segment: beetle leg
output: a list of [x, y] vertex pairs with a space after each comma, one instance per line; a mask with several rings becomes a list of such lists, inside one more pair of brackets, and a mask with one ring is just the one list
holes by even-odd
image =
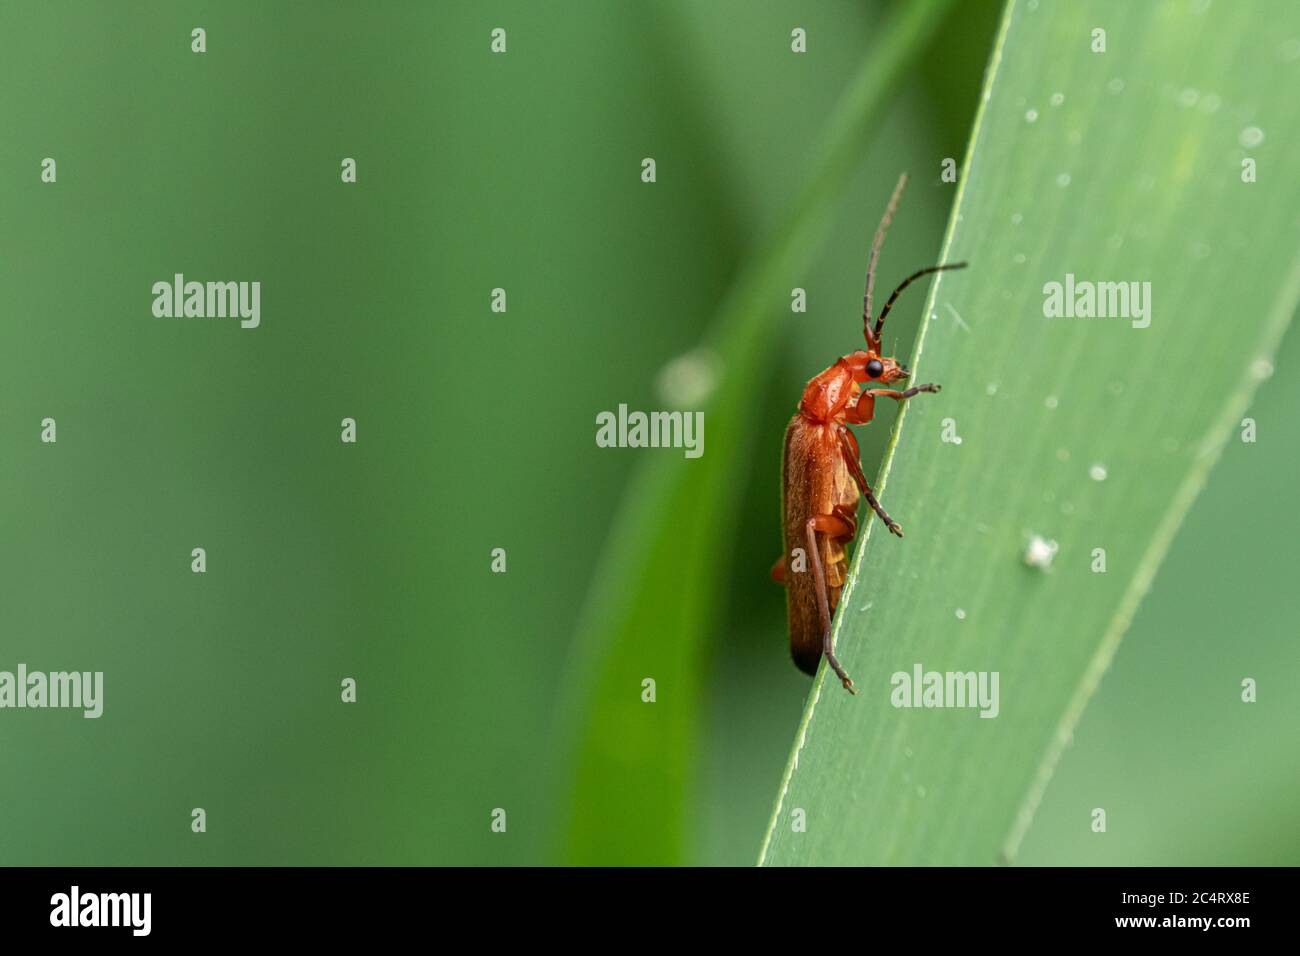
[[785, 584], [785, 556], [783, 555], [778, 557], [771, 567], [771, 577], [776, 583]]
[[[890, 389], [874, 389], [864, 390], [861, 396], [882, 397], [888, 397], [899, 401], [911, 398], [920, 393], [937, 393], [941, 391], [941, 386], [934, 384], [924, 384], [917, 386], [913, 386], [901, 391], [897, 391]], [[859, 402], [863, 401], [859, 397]]]
[[847, 531], [840, 537], [840, 541], [846, 545], [855, 539], [857, 530], [856, 503], [854, 505], [838, 504], [832, 510], [834, 514], [846, 523]]
[[862, 471], [860, 463], [860, 450], [855, 437], [845, 426], [839, 429], [839, 437], [842, 456], [862, 494], [872, 508], [886, 525], [891, 533], [903, 538], [901, 526], [891, 518], [878, 501], [868, 484]]
[[861, 425], [870, 423], [874, 415], [874, 399], [873, 390], [865, 390], [846, 408], [845, 420], [850, 424]]
[[852, 681], [834, 655], [831, 628], [831, 617], [824, 572], [817, 540], [817, 532], [837, 536], [842, 536], [848, 528], [840, 517], [833, 515], [819, 515], [809, 518], [806, 524], [806, 535], [813, 566], [816, 595], [823, 632], [823, 653], [829, 665], [841, 681], [844, 688], [852, 694], [857, 694]]
[[887, 397], [899, 401], [909, 399], [920, 393], [938, 393], [941, 389], [940, 385], [927, 383], [900, 391], [881, 388], [863, 390], [847, 409], [845, 419], [848, 424], [868, 424], [874, 416], [875, 397]]

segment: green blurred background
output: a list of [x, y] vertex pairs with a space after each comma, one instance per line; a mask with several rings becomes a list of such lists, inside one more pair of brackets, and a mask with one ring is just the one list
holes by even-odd
[[[106, 714], [0, 711], [0, 864], [534, 864], [566, 860], [574, 733], [588, 698], [573, 639], [616, 513], [645, 457], [679, 453], [595, 447], [597, 411], [662, 408], [661, 370], [702, 341], [735, 278], [796, 197], [826, 118], [880, 37], [890, 3], [650, 3], [6, 4], [0, 8], [0, 531], [0, 668], [104, 670]], [[1256, 446], [1233, 442], [1193, 511], [1064, 759], [1023, 849], [1026, 863], [1297, 863], [1294, 756], [1300, 713], [1279, 700], [1300, 674], [1292, 648], [1299, 608], [1288, 559], [1300, 522], [1285, 500], [1300, 452], [1289, 423], [1300, 389], [1280, 376], [1265, 385], [1251, 414], [1273, 432]], [[942, 158], [962, 159], [1001, 4], [957, 3], [896, 85], [806, 274], [807, 314], [774, 300], [783, 330], [747, 410], [758, 444], [733, 486], [740, 516], [712, 581], [723, 607], [694, 677], [702, 696], [676, 863], [753, 863], [809, 684], [787, 659], [783, 594], [766, 576], [781, 541], [776, 509], [781, 434], [805, 380], [856, 343], [868, 237], [899, 170], [914, 177], [883, 257], [880, 288], [935, 260], [953, 193], [938, 177]], [[262, 281], [262, 325], [152, 318], [150, 285], [178, 271], [193, 279]], [[663, 862], [655, 846], [637, 846], [637, 820], [591, 818], [576, 825], [630, 832], [607, 863]], [[1215, 687], [1230, 695], [1244, 675], [1261, 680], [1260, 705], [1211, 715], [1196, 703]], [[893, 315], [887, 340], [907, 356], [921, 295]], [[860, 435], [869, 476], [893, 422], [889, 411]], [[1125, 839], [1089, 840], [1085, 808], [1101, 805]], [[705, 449], [737, 422], [709, 417]], [[58, 419], [58, 444], [38, 441], [43, 417]], [[357, 445], [339, 442], [341, 418], [358, 420]], [[342, 678], [358, 679], [358, 703], [339, 702]], [[208, 573], [190, 573], [191, 548], [207, 549]], [[191, 808], [206, 808], [208, 833], [190, 833]], [[39, 182], [45, 156], [58, 160], [58, 184]], [[358, 183], [339, 182], [342, 158], [357, 159]], [[790, 52], [792, 28], [807, 30], [808, 53]], [[507, 29], [507, 53], [489, 52], [494, 27]], [[507, 289], [507, 313], [489, 310], [492, 288]], [[208, 52], [190, 52], [190, 29], [202, 26]], [[657, 159], [657, 183], [639, 180], [645, 156]], [[489, 570], [496, 547], [508, 551], [508, 573]], [[496, 807], [508, 811], [507, 833], [489, 829]], [[1277, 364], [1300, 350], [1292, 333]]]

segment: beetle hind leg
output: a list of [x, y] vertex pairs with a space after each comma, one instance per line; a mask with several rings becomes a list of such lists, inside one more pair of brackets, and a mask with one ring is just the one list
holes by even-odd
[[809, 553], [813, 567], [816, 596], [823, 636], [823, 652], [828, 664], [841, 681], [845, 690], [852, 694], [857, 694], [852, 680], [835, 656], [831, 625], [831, 616], [825, 575], [817, 539], [817, 532], [840, 537], [851, 530], [852, 526], [846, 523], [839, 515], [816, 515], [809, 518], [805, 526]]

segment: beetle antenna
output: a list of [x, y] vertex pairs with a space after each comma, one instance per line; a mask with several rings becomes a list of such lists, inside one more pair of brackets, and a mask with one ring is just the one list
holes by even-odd
[[870, 348], [878, 348], [880, 323], [877, 323], [875, 333], [871, 330], [873, 288], [877, 259], [887, 231], [909, 177], [906, 172], [900, 176], [874, 237], [869, 259], [864, 300], [864, 335]]
[[896, 288], [885, 304], [875, 324], [873, 334], [877, 342], [884, 322], [891, 308], [903, 290], [915, 280], [926, 275], [946, 270], [964, 269], [969, 263], [959, 262], [929, 267], [918, 271], [907, 278]]

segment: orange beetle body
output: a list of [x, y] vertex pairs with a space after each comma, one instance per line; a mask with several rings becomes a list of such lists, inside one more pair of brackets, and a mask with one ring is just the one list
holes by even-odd
[[858, 443], [848, 426], [867, 424], [873, 419], [876, 397], [887, 397], [902, 401], [924, 392], [938, 393], [939, 385], [926, 384], [899, 391], [880, 387], [908, 378], [910, 371], [892, 358], [880, 355], [880, 332], [885, 318], [901, 291], [915, 279], [939, 270], [963, 268], [964, 262], [921, 269], [900, 284], [885, 305], [873, 328], [871, 321], [871, 299], [876, 259], [886, 231], [907, 180], [905, 175], [899, 181], [873, 241], [864, 302], [864, 332], [867, 348], [846, 355], [809, 381], [784, 437], [782, 487], [784, 552], [771, 569], [774, 578], [786, 586], [791, 654], [801, 670], [814, 675], [823, 655], [846, 689], [855, 694], [853, 682], [834, 655], [830, 627], [847, 574], [847, 546], [856, 536], [858, 503], [863, 496], [893, 534], [902, 537], [901, 527], [883, 510], [862, 473]]

